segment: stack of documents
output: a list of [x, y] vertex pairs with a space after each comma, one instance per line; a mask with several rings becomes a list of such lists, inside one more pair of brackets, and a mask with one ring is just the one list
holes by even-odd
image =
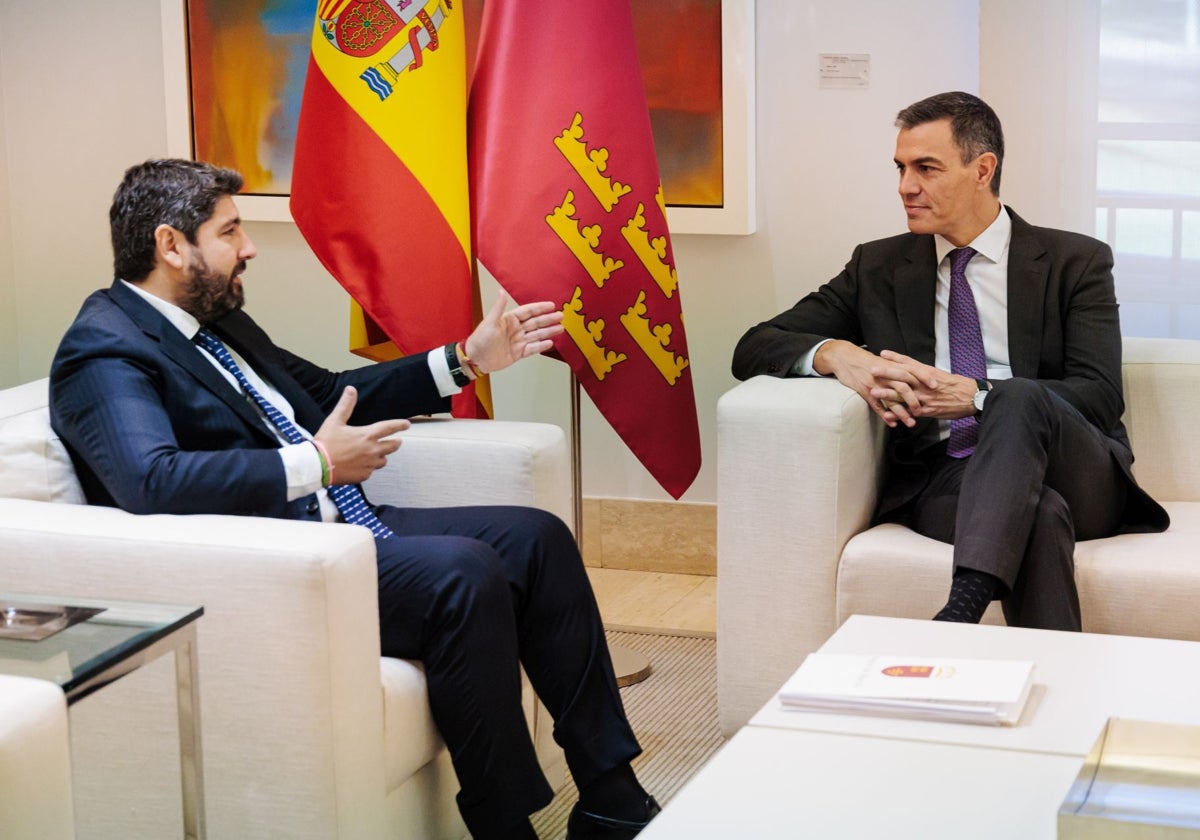
[[1018, 721], [1030, 695], [1034, 665], [1032, 661], [940, 658], [921, 655], [862, 656], [813, 653], [808, 658], [778, 693], [784, 708], [812, 711], [864, 713], [993, 725], [1013, 725]]

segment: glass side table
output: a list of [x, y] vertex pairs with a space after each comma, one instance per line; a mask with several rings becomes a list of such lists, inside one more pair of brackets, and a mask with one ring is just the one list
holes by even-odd
[[174, 652], [179, 726], [184, 838], [205, 839], [203, 781], [195, 621], [204, 613], [202, 607], [0, 593], [0, 673], [38, 677], [56, 682], [64, 692], [68, 706], [164, 654]]

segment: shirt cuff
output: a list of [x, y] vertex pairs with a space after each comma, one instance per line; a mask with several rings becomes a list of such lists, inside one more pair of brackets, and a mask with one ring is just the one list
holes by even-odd
[[287, 484], [287, 498], [289, 502], [313, 493], [322, 488], [322, 470], [320, 456], [315, 446], [309, 441], [302, 443], [285, 445], [278, 450], [284, 467]]
[[793, 367], [792, 372], [799, 376], [822, 376], [814, 370], [813, 363], [815, 356], [820, 347], [832, 339], [824, 339], [815, 345], [803, 356], [797, 361]]
[[459, 394], [462, 389], [455, 384], [450, 372], [444, 347], [439, 347], [429, 351], [427, 355], [427, 362], [440, 396], [447, 397]]

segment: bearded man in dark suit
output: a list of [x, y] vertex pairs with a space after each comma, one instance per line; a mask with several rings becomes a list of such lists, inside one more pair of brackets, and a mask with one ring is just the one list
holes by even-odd
[[1131, 474], [1133, 456], [1122, 421], [1121, 339], [1109, 246], [1080, 234], [1031, 226], [998, 200], [1004, 141], [999, 119], [988, 105], [972, 94], [953, 92], [931, 96], [899, 112], [895, 161], [909, 233], [857, 246], [841, 274], [779, 315], [752, 328], [740, 339], [732, 359], [735, 377], [831, 375], [858, 393], [889, 428], [887, 473], [875, 520], [901, 522], [934, 539], [955, 544], [951, 592], [938, 620], [977, 622], [991, 601], [1000, 598], [1008, 624], [1079, 631], [1081, 620], [1073, 566], [1074, 542], [1134, 530], [1162, 531], [1170, 524], [1166, 512], [1138, 487]]
[[243, 275], [256, 252], [235, 205], [242, 176], [201, 162], [154, 159], [128, 169], [109, 209], [116, 280], [89, 297], [59, 345], [50, 374], [51, 421], [72, 457], [89, 502], [142, 513], [253, 515], [363, 525], [376, 536], [382, 654], [423, 660], [433, 717], [450, 751], [461, 787], [458, 806], [474, 838], [537, 840], [527, 815], [550, 803], [553, 794], [541, 772], [520, 705], [520, 665], [555, 720], [555, 733], [581, 794], [568, 825], [572, 840], [632, 838], [658, 811], [628, 764], [640, 751], [622, 707], [596, 603], [571, 533], [561, 521], [544, 511], [518, 507], [403, 509], [369, 506], [357, 487], [401, 445], [393, 435], [408, 426], [407, 416], [448, 411], [450, 398], [479, 372], [492, 372], [549, 349], [562, 324], [553, 302], [528, 303], [506, 312], [503, 293], [478, 327], [463, 340], [387, 363], [334, 374], [276, 345], [244, 311]]

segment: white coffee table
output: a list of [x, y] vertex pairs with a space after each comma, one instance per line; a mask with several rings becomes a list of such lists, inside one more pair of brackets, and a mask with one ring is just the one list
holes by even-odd
[[639, 836], [639, 840], [785, 840], [792, 837], [843, 840], [901, 840], [905, 838], [971, 838], [975, 840], [1053, 840], [1058, 808], [1079, 771], [1081, 760], [1076, 757], [792, 730], [747, 726], [735, 735], [709, 763], [674, 797], [662, 813]]
[[1109, 716], [1200, 724], [1200, 643], [854, 616], [820, 648], [827, 653], [916, 653], [941, 656], [1033, 659], [1035, 663], [1035, 695], [1017, 727], [1000, 727], [787, 711], [773, 697], [678, 794], [641, 836], [645, 840], [742, 837], [929, 838], [1055, 838], [1058, 808]]

